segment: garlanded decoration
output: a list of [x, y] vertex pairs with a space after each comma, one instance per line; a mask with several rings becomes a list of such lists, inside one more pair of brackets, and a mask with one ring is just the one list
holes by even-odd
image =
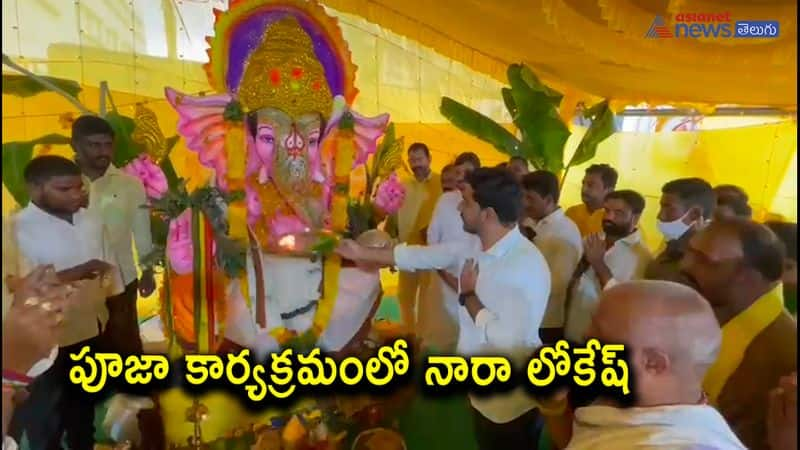
[[357, 237], [366, 231], [377, 227], [386, 217], [396, 213], [405, 197], [405, 191], [395, 174], [397, 170], [403, 167], [403, 138], [396, 138], [394, 124], [389, 124], [381, 144], [368, 156], [372, 155], [370, 159], [364, 158], [357, 159], [365, 172], [366, 178], [366, 186], [362, 194], [350, 199], [348, 205], [349, 230], [347, 234], [352, 237]]
[[503, 153], [524, 158], [536, 168], [561, 174], [562, 185], [570, 167], [587, 162], [594, 157], [598, 144], [614, 133], [614, 116], [607, 99], [583, 111], [583, 117], [591, 122], [589, 127], [569, 162], [564, 163], [564, 147], [570, 135], [569, 129], [558, 110], [564, 95], [543, 84], [527, 66], [513, 63], [506, 71], [510, 86], [502, 89], [502, 96], [509, 113], [522, 138], [518, 138], [508, 130], [484, 115], [448, 97], [442, 97], [440, 111], [449, 121], [462, 130], [490, 144]]
[[152, 202], [151, 210], [168, 225], [169, 231], [165, 245], [157, 245], [152, 253], [141, 259], [144, 266], [158, 265], [165, 268], [165, 281], [162, 290], [162, 320], [172, 353], [177, 342], [185, 350], [193, 349], [200, 353], [209, 353], [215, 349], [224, 330], [216, 328], [218, 324], [224, 323], [225, 311], [225, 291], [228, 279], [238, 278], [244, 273], [246, 248], [243, 242], [233, 240], [228, 234], [228, 225], [224, 210], [226, 205], [244, 196], [241, 192], [229, 194], [208, 186], [188, 194], [184, 180], [178, 186]]
[[[376, 225], [396, 207], [399, 192], [394, 180], [381, 190], [381, 207], [372, 207], [375, 187], [398, 166], [402, 149], [392, 157], [394, 135], [383, 145], [392, 151], [381, 155], [377, 144], [390, 122], [387, 114], [372, 118], [362, 116], [350, 108], [358, 91], [354, 85], [356, 68], [337, 23], [318, 3], [298, 0], [232, 1], [227, 12], [215, 11], [214, 37], [209, 37], [209, 62], [205, 67], [216, 95], [191, 96], [166, 88], [166, 98], [179, 114], [178, 130], [204, 166], [215, 169], [215, 185], [219, 192], [244, 191], [244, 195], [227, 204], [227, 234], [233, 241], [248, 241], [257, 285], [248, 286], [248, 277], [238, 276], [239, 294], [249, 305], [254, 292], [257, 325], [267, 328], [279, 346], [313, 347], [328, 325], [339, 291], [342, 260], [332, 252], [340, 235], [356, 236]], [[319, 298], [309, 299], [298, 293], [298, 305], [280, 313], [289, 317], [313, 303], [315, 308], [309, 329], [292, 330], [279, 323], [265, 324], [266, 289], [278, 289], [263, 282], [259, 272], [272, 270], [281, 261], [272, 256], [308, 261], [300, 273], [321, 271]], [[369, 188], [358, 198], [350, 198], [350, 173], [363, 167], [369, 173]], [[174, 270], [183, 272], [189, 265], [176, 260]], [[192, 250], [203, 236], [194, 233]], [[185, 244], [180, 251], [187, 255], [189, 247]], [[218, 261], [221, 242], [216, 240]]]

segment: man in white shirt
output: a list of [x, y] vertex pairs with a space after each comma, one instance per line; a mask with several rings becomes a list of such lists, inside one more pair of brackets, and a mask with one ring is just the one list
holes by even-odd
[[[106, 298], [122, 292], [122, 285], [111, 254], [103, 224], [90, 212], [80, 207], [83, 195], [83, 183], [79, 167], [70, 160], [56, 156], [42, 156], [32, 160], [26, 168], [24, 175], [32, 201], [14, 217], [14, 228], [21, 259], [34, 266], [53, 265], [61, 282], [79, 282], [79, 292], [65, 313], [59, 341], [59, 352], [54, 364], [30, 385], [31, 395], [27, 402], [16, 411], [11, 428], [14, 437], [18, 442], [22, 432], [26, 432], [32, 448], [57, 448], [64, 432], [70, 449], [76, 450], [92, 449], [94, 444], [94, 400], [79, 387], [69, 382], [70, 354], [78, 353], [85, 344], [98, 351], [99, 339], [108, 318]], [[24, 273], [32, 268], [20, 268]]]
[[[391, 249], [369, 249], [351, 241], [343, 241], [337, 251], [344, 257], [353, 260], [396, 266], [401, 270], [412, 271], [457, 267], [459, 295], [459, 325], [458, 353], [465, 356], [480, 355], [506, 355], [519, 367], [541, 344], [538, 331], [545, 310], [550, 288], [550, 277], [546, 262], [536, 247], [520, 234], [517, 225], [522, 206], [521, 189], [506, 169], [482, 168], [470, 174], [460, 207], [465, 231], [478, 235], [481, 245], [478, 250], [455, 243], [438, 244], [426, 247], [399, 245]], [[470, 396], [475, 418], [476, 434], [480, 449], [536, 449], [538, 440], [536, 404], [521, 386], [506, 393], [487, 396]]]
[[[459, 267], [450, 267], [431, 274], [429, 281], [423, 292], [419, 304], [419, 332], [425, 346], [444, 353], [454, 350], [458, 337], [458, 307], [457, 280], [447, 269], [456, 274]], [[445, 244], [462, 246], [476, 250], [480, 250], [480, 240], [476, 235], [465, 231], [459, 207], [463, 197], [462, 192], [467, 186], [465, 179], [468, 174], [480, 167], [480, 160], [474, 153], [466, 152], [458, 155], [453, 165], [456, 189], [442, 194], [435, 206], [427, 233], [427, 245]]]
[[600, 397], [588, 406], [576, 408], [573, 418], [565, 404], [567, 400], [563, 391], [555, 396], [565, 413], [548, 417], [548, 427], [557, 447], [570, 450], [609, 449], [696, 449], [741, 450], [746, 448], [736, 436], [720, 413], [707, 403], [702, 386], [704, 375], [719, 356], [722, 333], [708, 301], [690, 287], [667, 281], [634, 281], [619, 284], [603, 292], [587, 334], [601, 342], [626, 345], [634, 407], [621, 407], [616, 399]]
[[[403, 203], [396, 216], [398, 236], [399, 241], [413, 245], [420, 245], [425, 243], [427, 229], [431, 219], [431, 213], [441, 193], [441, 183], [439, 175], [431, 171], [431, 159], [429, 149], [425, 144], [417, 142], [408, 147], [408, 163], [414, 175], [403, 180], [406, 194]], [[400, 273], [398, 279], [398, 301], [400, 305], [401, 319], [403, 323], [411, 329], [416, 329], [417, 317], [418, 299], [426, 284], [430, 274], [426, 273]]]
[[558, 178], [551, 172], [540, 170], [523, 176], [522, 185], [526, 217], [522, 226], [529, 226], [535, 235], [533, 241], [545, 258], [549, 266], [551, 278], [551, 292], [540, 332], [542, 339], [545, 343], [553, 343], [562, 338], [565, 319], [564, 306], [569, 282], [583, 254], [583, 245], [580, 232], [572, 220], [567, 217], [559, 204], [560, 187]]
[[603, 289], [619, 282], [641, 279], [648, 264], [653, 257], [642, 240], [637, 224], [645, 206], [645, 199], [633, 190], [620, 190], [607, 194], [604, 203], [603, 234], [588, 235], [584, 242], [584, 255], [573, 276], [567, 294], [565, 337], [573, 342], [582, 342]]
[[84, 176], [84, 181], [89, 190], [89, 210], [102, 219], [106, 228], [113, 257], [118, 263], [125, 289], [122, 294], [108, 300], [109, 322], [106, 335], [111, 350], [126, 355], [143, 353], [139, 330], [137, 308], [138, 295], [149, 296], [155, 289], [153, 273], [149, 268], [143, 268], [141, 276], [137, 281], [137, 266], [134, 260], [133, 247], [135, 242], [137, 257], [142, 258], [152, 251], [152, 243], [149, 210], [142, 207], [147, 204], [145, 190], [140, 180], [123, 172], [111, 164], [114, 147], [114, 131], [104, 119], [94, 116], [82, 116], [73, 123], [71, 144], [76, 154], [76, 161]]

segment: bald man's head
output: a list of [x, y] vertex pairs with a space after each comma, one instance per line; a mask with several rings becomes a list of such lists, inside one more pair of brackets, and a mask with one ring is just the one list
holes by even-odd
[[680, 284], [663, 281], [633, 281], [618, 285], [603, 291], [589, 331], [589, 337], [597, 337], [601, 342], [625, 344], [628, 349], [631, 367], [636, 385], [637, 405], [644, 406], [697, 401], [691, 397], [699, 394], [703, 377], [710, 366], [717, 359], [721, 338], [720, 328], [708, 302], [692, 288]]

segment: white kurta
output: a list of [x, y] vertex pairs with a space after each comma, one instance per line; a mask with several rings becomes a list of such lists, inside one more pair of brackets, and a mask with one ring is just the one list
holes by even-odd
[[[435, 273], [431, 273], [427, 283], [422, 287], [421, 296], [418, 307], [418, 332], [425, 345], [441, 351], [451, 351], [457, 343], [459, 330], [458, 294]], [[433, 212], [431, 222], [427, 232], [427, 244], [432, 246], [440, 244], [459, 245], [479, 251], [480, 247], [480, 241], [476, 235], [464, 231], [462, 219], [458, 207], [462, 200], [461, 191], [451, 191], [445, 193], [439, 198]], [[450, 271], [458, 276], [457, 267], [450, 267]]]
[[617, 450], [638, 449], [657, 449], [698, 450], [703, 449], [726, 450], [742, 450], [746, 448], [733, 433], [724, 419], [713, 407], [705, 405], [676, 405], [659, 407], [622, 409], [606, 406], [590, 406], [576, 410], [572, 437], [566, 450], [613, 449]]

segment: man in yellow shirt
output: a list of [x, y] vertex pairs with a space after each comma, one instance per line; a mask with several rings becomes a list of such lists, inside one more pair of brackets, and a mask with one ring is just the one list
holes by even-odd
[[615, 190], [618, 178], [617, 170], [606, 164], [595, 164], [587, 168], [582, 183], [581, 196], [583, 203], [568, 208], [565, 213], [578, 227], [582, 237], [602, 232], [602, 223], [604, 215], [603, 204], [606, 195]]
[[[405, 200], [397, 215], [397, 228], [399, 241], [411, 245], [420, 245], [426, 243], [426, 234], [436, 202], [441, 194], [442, 190], [440, 176], [432, 171], [430, 166], [431, 160], [429, 149], [424, 143], [413, 143], [408, 149], [408, 163], [414, 175], [403, 181], [406, 192]], [[416, 310], [417, 300], [427, 274], [420, 273], [400, 272], [398, 282], [398, 301], [400, 305], [402, 322], [413, 329], [416, 324]]]
[[681, 265], [690, 283], [709, 301], [722, 329], [722, 338], [719, 356], [706, 373], [703, 386], [710, 403], [719, 410], [747, 448], [754, 450], [768, 450], [767, 419], [769, 393], [781, 378], [797, 371], [797, 323], [784, 308], [782, 296], [783, 253], [781, 243], [775, 235], [763, 225], [747, 220], [734, 218], [727, 221], [713, 222], [692, 237]]

